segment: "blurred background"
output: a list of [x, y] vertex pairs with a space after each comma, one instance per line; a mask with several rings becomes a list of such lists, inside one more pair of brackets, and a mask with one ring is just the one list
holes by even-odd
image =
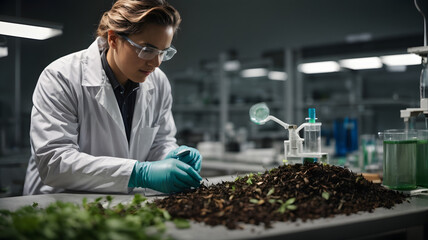
[[[284, 140], [288, 139], [287, 131], [273, 121], [260, 126], [250, 121], [248, 111], [253, 104], [264, 102], [269, 106], [271, 114], [287, 123], [299, 125], [304, 122], [310, 108], [316, 108], [318, 121], [322, 123], [321, 135], [323, 152], [329, 153], [329, 162], [367, 172], [381, 172], [382, 144], [376, 135], [383, 130], [405, 127], [399, 110], [420, 106], [419, 79], [421, 72], [420, 56], [409, 63], [403, 61], [398, 64], [388, 63], [388, 56], [406, 54], [409, 47], [424, 46], [424, 20], [411, 0], [365, 0], [353, 1], [331, 0], [268, 0], [264, 1], [248, 0], [169, 0], [180, 11], [183, 21], [172, 44], [179, 50], [172, 60], [164, 63], [159, 67], [167, 74], [173, 89], [173, 112], [177, 127], [177, 139], [179, 143], [198, 148], [204, 157], [202, 177], [248, 172], [257, 172], [281, 163], [284, 158]], [[51, 62], [67, 54], [87, 48], [95, 40], [95, 32], [101, 15], [111, 7], [113, 0], [70, 1], [35, 0], [0, 0], [0, 19], [59, 28], [63, 34], [44, 40], [37, 40], [0, 35], [0, 186], [3, 196], [20, 195], [30, 152], [29, 145], [29, 131], [32, 93], [42, 70]], [[365, 63], [374, 61], [374, 65], [363, 67], [348, 66], [343, 59], [368, 58]], [[322, 67], [321, 72], [305, 68], [304, 63], [327, 62], [334, 65]], [[410, 123], [416, 128], [426, 128], [425, 117], [417, 117]]]

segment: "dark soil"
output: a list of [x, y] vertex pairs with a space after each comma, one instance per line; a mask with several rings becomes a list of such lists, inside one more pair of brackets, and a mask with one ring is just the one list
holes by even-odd
[[224, 182], [208, 187], [204, 185], [194, 191], [172, 195], [166, 198], [154, 200], [158, 206], [167, 210], [172, 217], [190, 219], [210, 225], [224, 225], [230, 229], [242, 228], [239, 223], [259, 224], [263, 223], [266, 227], [270, 227], [273, 221], [290, 221], [314, 219], [332, 217], [338, 214], [344, 214], [348, 215], [362, 211], [371, 212], [378, 207], [390, 208], [406, 200], [406, 195], [384, 188], [379, 184], [375, 184], [365, 179], [362, 175], [358, 175], [345, 168], [314, 163], [304, 163], [306, 164], [284, 165], [264, 173], [252, 174], [239, 178], [233, 182]]

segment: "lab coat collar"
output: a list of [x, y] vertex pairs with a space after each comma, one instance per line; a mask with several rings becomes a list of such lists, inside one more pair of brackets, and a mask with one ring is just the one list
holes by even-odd
[[82, 86], [101, 86], [105, 84], [107, 79], [105, 75], [102, 71], [101, 59], [100, 56], [105, 47], [106, 42], [104, 38], [99, 37], [88, 47], [86, 54], [82, 59], [82, 65], [83, 73]]
[[[89, 47], [87, 50], [86, 56], [83, 57], [82, 60], [83, 75], [82, 86], [102, 86], [109, 83], [106, 75], [103, 71], [101, 60], [101, 55], [104, 50], [107, 43], [105, 39], [99, 36]], [[140, 83], [140, 87], [146, 91], [152, 90], [154, 87], [152, 76], [148, 76], [144, 83]], [[153, 75], [154, 73], [150, 74]]]
[[[106, 75], [103, 71], [101, 60], [101, 54], [105, 47], [104, 47], [105, 39], [98, 37], [90, 46], [87, 50], [86, 56], [82, 57], [82, 62], [83, 76], [82, 85], [88, 87], [100, 87], [95, 97], [99, 103], [103, 106], [121, 130], [124, 139], [126, 139], [126, 135], [124, 126], [120, 111], [111, 85]], [[136, 116], [142, 116], [147, 109], [152, 99], [154, 85], [153, 81], [155, 77], [156, 72], [154, 72], [146, 78], [145, 82], [140, 83], [140, 89], [137, 93], [137, 97], [136, 106], [134, 111], [133, 126], [140, 126], [142, 118]], [[135, 133], [131, 133], [132, 136]]]

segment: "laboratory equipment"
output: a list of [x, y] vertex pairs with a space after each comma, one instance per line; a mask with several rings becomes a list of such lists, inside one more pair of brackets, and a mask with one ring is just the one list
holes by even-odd
[[417, 181], [417, 185], [423, 187], [428, 187], [428, 130], [418, 130], [417, 154], [417, 170], [416, 175]]
[[408, 52], [411, 53], [418, 54], [422, 59], [422, 69], [420, 77], [420, 108], [409, 108], [400, 111], [400, 115], [404, 120], [406, 130], [407, 129], [413, 127], [409, 125], [409, 120], [414, 117], [416, 117], [421, 114], [425, 115], [426, 128], [428, 128], [428, 59], [427, 30], [426, 16], [428, 15], [428, 8], [422, 0], [415, 0], [414, 2], [416, 7], [423, 17], [424, 23], [424, 46], [418, 47], [408, 48]]
[[381, 168], [382, 164], [382, 161], [379, 161], [378, 157], [377, 148], [377, 142], [376, 135], [372, 134], [362, 134], [360, 137], [360, 146], [359, 157], [358, 166], [361, 170], [369, 172], [378, 172]]
[[345, 156], [348, 154], [358, 150], [358, 123], [356, 119], [346, 117], [344, 118], [334, 120], [334, 127], [335, 149], [335, 156]]
[[[249, 111], [250, 119], [257, 124], [262, 125], [271, 120], [283, 126], [289, 132], [289, 139], [284, 141], [284, 153], [285, 161], [289, 163], [302, 163], [303, 161], [320, 162], [328, 162], [328, 153], [321, 153], [321, 122], [316, 122], [316, 113], [314, 108], [310, 108], [308, 111], [309, 117], [305, 119], [308, 121], [299, 126], [286, 123], [271, 115], [268, 106], [264, 103], [257, 103], [251, 107]], [[304, 127], [304, 138], [299, 137], [299, 133]]]
[[384, 155], [383, 164], [383, 185], [384, 185], [392, 189], [403, 190], [410, 190], [416, 188], [416, 165], [417, 143], [418, 143], [416, 130], [411, 130], [394, 129], [379, 133], [379, 137], [383, 140]]

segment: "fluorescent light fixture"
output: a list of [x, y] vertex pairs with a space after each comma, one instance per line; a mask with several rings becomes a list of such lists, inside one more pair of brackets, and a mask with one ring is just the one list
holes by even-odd
[[284, 81], [287, 79], [287, 74], [285, 72], [279, 71], [270, 71], [268, 74], [268, 78], [271, 80], [275, 80]]
[[252, 69], [246, 69], [241, 71], [241, 77], [246, 78], [260, 77], [264, 77], [268, 75], [268, 70], [264, 68], [256, 68]]
[[62, 34], [62, 30], [60, 29], [45, 27], [30, 25], [26, 24], [14, 23], [4, 21], [0, 21], [0, 34], [5, 35], [17, 37], [27, 38], [39, 40], [44, 40], [52, 37], [57, 36]]
[[373, 69], [382, 68], [382, 63], [379, 57], [366, 57], [364, 58], [357, 58], [340, 60], [340, 65], [345, 68], [356, 70], [369, 69]]
[[351, 34], [346, 36], [346, 42], [351, 43], [362, 42], [366, 42], [372, 40], [372, 34], [370, 33], [360, 33], [356, 34]]
[[303, 63], [298, 66], [299, 71], [300, 71], [307, 74], [324, 73], [332, 72], [336, 72], [340, 70], [340, 67], [338, 63], [334, 61], [325, 61], [323, 62]]
[[225, 71], [236, 71], [240, 69], [240, 62], [237, 60], [233, 60], [225, 62], [223, 67]]
[[405, 72], [407, 68], [407, 66], [403, 65], [386, 65], [386, 69], [390, 72]]
[[413, 65], [417, 65], [421, 64], [421, 57], [414, 54], [401, 54], [397, 55], [394, 55], [382, 56], [381, 59], [384, 64], [390, 66], [400, 66]]
[[8, 48], [6, 47], [0, 47], [0, 57], [4, 57], [8, 56]]

